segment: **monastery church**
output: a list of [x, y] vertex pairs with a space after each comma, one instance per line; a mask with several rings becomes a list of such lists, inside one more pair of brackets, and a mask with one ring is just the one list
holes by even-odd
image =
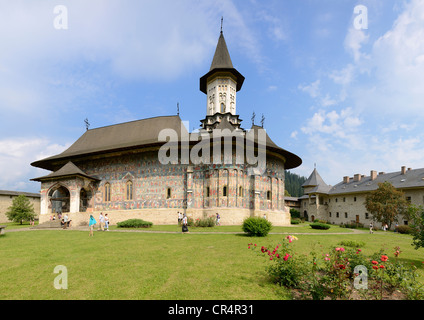
[[[246, 217], [263, 215], [275, 225], [290, 225], [290, 213], [284, 202], [285, 178], [283, 171], [301, 166], [302, 161], [298, 156], [276, 145], [262, 127], [254, 124], [248, 130], [242, 127], [242, 121], [237, 114], [237, 94], [242, 88], [245, 77], [233, 65], [221, 30], [210, 70], [200, 78], [200, 91], [206, 95], [206, 114], [199, 129], [189, 134], [179, 115], [162, 116], [89, 129], [66, 150], [60, 154], [32, 162], [32, 166], [49, 170], [50, 174], [31, 180], [41, 182], [39, 224], [49, 220], [53, 214], [66, 212], [75, 225], [87, 224], [91, 212], [97, 217], [100, 212], [107, 213], [112, 224], [132, 218], [138, 218], [158, 224], [177, 224], [177, 212], [183, 212], [194, 219], [206, 217], [220, 213], [222, 225], [241, 224]], [[164, 129], [175, 132], [177, 140], [175, 146], [179, 156], [178, 161], [163, 163], [159, 156], [162, 149], [169, 142], [159, 138]], [[201, 141], [207, 141], [207, 148], [201, 148], [203, 162], [182, 159], [181, 155], [198, 147]], [[262, 170], [258, 170], [259, 163], [248, 162], [247, 153], [259, 154], [262, 149], [267, 159]], [[223, 132], [219, 139], [203, 139], [216, 131]], [[240, 144], [244, 147], [242, 157], [238, 152]], [[218, 140], [220, 148], [215, 148]]]

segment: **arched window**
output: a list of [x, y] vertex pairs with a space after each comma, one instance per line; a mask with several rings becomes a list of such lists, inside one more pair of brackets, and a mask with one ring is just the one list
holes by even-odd
[[225, 198], [228, 194], [227, 190], [227, 186], [225, 185], [223, 188], [223, 195]]
[[169, 199], [171, 198], [171, 188], [168, 187], [167, 189], [167, 193], [166, 198]]
[[220, 112], [223, 113], [225, 113], [225, 104], [223, 103], [221, 103], [221, 108]]
[[104, 200], [105, 202], [109, 202], [111, 201], [110, 192], [110, 184], [108, 183], [106, 183], [104, 187]]
[[126, 185], [126, 200], [133, 200], [133, 185], [132, 181], [128, 181]]
[[271, 191], [268, 190], [267, 193], [267, 200], [271, 200]]
[[243, 197], [243, 187], [241, 186], [239, 186], [239, 196], [242, 197]]

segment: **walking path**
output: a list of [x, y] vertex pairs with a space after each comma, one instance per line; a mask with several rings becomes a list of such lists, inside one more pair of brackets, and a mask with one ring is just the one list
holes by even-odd
[[[300, 235], [342, 235], [361, 234], [368, 233], [368, 231], [356, 229], [348, 229], [352, 232], [329, 232], [323, 233], [315, 232], [269, 232], [269, 235], [281, 234]], [[7, 229], [6, 233], [7, 232], [31, 231], [44, 230], [56, 230], [87, 231], [88, 233], [89, 229], [88, 226], [78, 226], [65, 229], [59, 228], [42, 228], [38, 229], [36, 228], [30, 227], [11, 229]], [[123, 229], [113, 229], [108, 232], [127, 232], [150, 233], [177, 234], [183, 233], [180, 231], [171, 231], [149, 230]], [[190, 234], [246, 234], [243, 232], [222, 232], [216, 231], [212, 232], [204, 231], [200, 232], [190, 231]]]

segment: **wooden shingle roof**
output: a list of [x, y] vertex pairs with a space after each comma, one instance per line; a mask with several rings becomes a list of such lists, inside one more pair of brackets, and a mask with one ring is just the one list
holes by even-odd
[[122, 123], [88, 130], [74, 143], [65, 151], [57, 155], [33, 162], [31, 165], [45, 169], [52, 170], [56, 169], [51, 163], [69, 160], [68, 161], [78, 157], [130, 149], [137, 147], [144, 147], [150, 145], [159, 145], [164, 143], [157, 140], [162, 129], [170, 129], [175, 131], [180, 139], [181, 133], [189, 135], [179, 116], [163, 116]]

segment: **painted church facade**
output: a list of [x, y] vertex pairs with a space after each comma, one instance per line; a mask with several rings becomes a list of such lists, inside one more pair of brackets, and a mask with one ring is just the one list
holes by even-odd
[[[77, 225], [86, 223], [90, 213], [107, 213], [113, 223], [133, 218], [140, 218], [158, 224], [177, 224], [177, 212], [182, 212], [195, 219], [220, 214], [222, 225], [240, 224], [248, 216], [266, 216], [274, 225], [290, 225], [290, 213], [284, 202], [284, 170], [297, 167], [303, 162], [298, 156], [276, 145], [262, 127], [252, 124], [251, 129], [243, 129], [239, 117], [236, 113], [236, 94], [242, 87], [245, 78], [233, 67], [224, 36], [221, 32], [209, 72], [200, 78], [200, 89], [206, 96], [206, 117], [201, 121], [201, 127], [194, 132], [189, 133], [178, 115], [150, 118], [87, 130], [77, 141], [60, 154], [34, 162], [30, 165], [52, 171], [49, 175], [32, 179], [41, 183], [40, 223], [48, 221], [51, 215], [65, 211]], [[262, 149], [266, 159], [264, 166], [259, 168], [260, 163], [248, 161], [251, 154], [257, 160]], [[174, 149], [178, 154], [177, 161], [163, 161]], [[164, 130], [175, 134], [162, 139]], [[183, 158], [187, 154], [203, 161], [194, 161], [193, 157]]]

